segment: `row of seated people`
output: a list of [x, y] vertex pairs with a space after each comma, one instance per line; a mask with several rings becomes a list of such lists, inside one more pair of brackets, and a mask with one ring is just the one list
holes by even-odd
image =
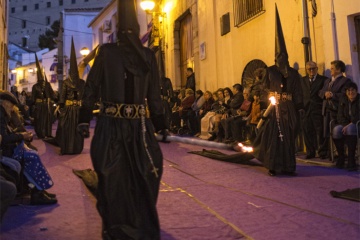
[[[267, 104], [259, 99], [264, 99], [262, 94], [258, 91], [246, 88], [243, 90], [241, 84], [235, 84], [232, 91], [228, 88], [220, 89], [213, 93], [207, 91], [203, 95], [201, 90], [197, 90], [195, 94], [191, 89], [181, 90], [177, 101], [173, 101], [172, 126], [173, 132], [177, 133], [177, 129], [184, 127], [183, 121], [189, 130], [189, 134], [213, 141], [229, 143], [236, 142], [250, 142], [256, 137], [255, 130], [257, 125]], [[355, 152], [358, 139], [359, 129], [356, 130], [356, 123], [360, 120], [359, 115], [360, 100], [357, 85], [353, 82], [345, 86], [346, 92], [340, 102], [337, 116], [331, 137], [336, 147], [338, 156], [336, 166], [340, 168], [344, 168], [344, 164], [346, 157], [348, 163], [347, 167], [350, 171], [356, 169]], [[347, 145], [347, 158], [345, 155], [344, 145]], [[185, 91], [185, 98], [181, 93]]]
[[260, 93], [255, 91], [250, 94], [250, 88], [243, 89], [242, 85], [236, 83], [231, 91], [230, 87], [221, 88], [213, 93], [207, 91], [203, 94], [202, 90], [197, 90], [195, 94], [192, 89], [185, 89], [185, 97], [180, 93], [177, 101], [174, 105], [172, 116], [171, 128], [172, 132], [177, 133], [179, 129], [186, 127], [190, 135], [213, 141], [230, 143], [233, 142], [240, 142], [248, 140], [252, 140], [255, 136], [255, 128], [261, 117], [261, 112], [265, 105], [260, 100]]

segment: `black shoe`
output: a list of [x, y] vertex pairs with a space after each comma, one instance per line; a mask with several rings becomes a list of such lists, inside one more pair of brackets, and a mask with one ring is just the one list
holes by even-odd
[[30, 204], [33, 205], [39, 205], [56, 204], [58, 199], [50, 197], [47, 195], [46, 195], [44, 191], [37, 191], [32, 193], [31, 196]]
[[51, 198], [56, 198], [56, 194], [50, 193], [44, 190], [43, 189], [44, 194]]
[[276, 176], [276, 171], [272, 170], [269, 170], [268, 173], [269, 176]]
[[305, 158], [306, 159], [310, 159], [315, 158], [315, 154], [313, 153], [309, 153], [311, 154], [307, 154]]

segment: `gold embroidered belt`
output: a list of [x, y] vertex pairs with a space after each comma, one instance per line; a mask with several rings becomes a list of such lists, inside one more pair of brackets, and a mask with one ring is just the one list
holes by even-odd
[[47, 102], [47, 99], [36, 99], [35, 102], [38, 103]]
[[66, 106], [81, 106], [82, 104], [81, 100], [66, 100], [65, 103]]
[[100, 109], [100, 113], [103, 115], [108, 116], [119, 118], [132, 119], [139, 119], [143, 116], [146, 116], [146, 112], [145, 105], [139, 104], [125, 104], [106, 102], [102, 102], [101, 105]]
[[287, 100], [291, 101], [292, 99], [292, 94], [290, 93], [282, 92], [284, 93], [269, 92], [269, 98], [273, 96], [275, 97], [277, 101], [287, 101]]

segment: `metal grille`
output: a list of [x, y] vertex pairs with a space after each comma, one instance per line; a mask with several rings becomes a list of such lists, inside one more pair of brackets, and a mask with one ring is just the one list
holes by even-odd
[[265, 12], [263, 0], [233, 0], [234, 16], [234, 23], [236, 27], [240, 27], [254, 18], [260, 15]]

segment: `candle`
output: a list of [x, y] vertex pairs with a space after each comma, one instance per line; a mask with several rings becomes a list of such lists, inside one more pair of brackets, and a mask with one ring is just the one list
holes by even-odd
[[[276, 98], [273, 96], [269, 98], [270, 102], [270, 103], [263, 115], [263, 117], [267, 117], [270, 113], [270, 112], [275, 104], [276, 104]], [[262, 125], [264, 121], [263, 119], [260, 119], [259, 123], [258, 123], [256, 128], [259, 129]]]

